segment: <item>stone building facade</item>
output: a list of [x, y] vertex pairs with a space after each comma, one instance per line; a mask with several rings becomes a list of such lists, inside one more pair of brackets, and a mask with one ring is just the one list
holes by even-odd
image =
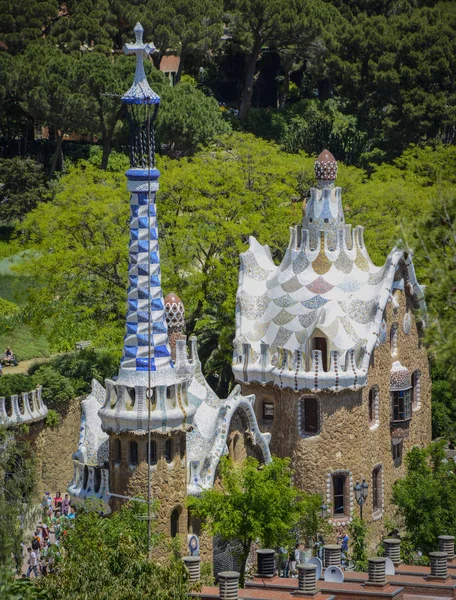
[[391, 495], [393, 482], [404, 474], [404, 455], [415, 445], [423, 446], [431, 442], [431, 394], [427, 354], [420, 341], [420, 330], [425, 312], [423, 293], [416, 279], [410, 254], [394, 248], [382, 269], [371, 263], [363, 241], [362, 228], [351, 231], [344, 221], [340, 189], [333, 186], [338, 166], [331, 154], [325, 150], [316, 162], [317, 189], [313, 189], [301, 227], [292, 230], [290, 244], [281, 266], [275, 266], [267, 249], [251, 239], [250, 249], [242, 256], [237, 303], [237, 322], [233, 370], [244, 394], [256, 395], [255, 412], [261, 429], [271, 434], [271, 453], [293, 459], [296, 485], [305, 491], [322, 494], [323, 501], [329, 508], [329, 520], [335, 526], [346, 526], [358, 511], [353, 488], [356, 483], [365, 480], [369, 488], [363, 516], [369, 523], [373, 538], [379, 534], [386, 516], [392, 517]]

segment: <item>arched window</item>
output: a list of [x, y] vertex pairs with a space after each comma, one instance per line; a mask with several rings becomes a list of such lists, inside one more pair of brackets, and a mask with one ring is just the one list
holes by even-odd
[[84, 466], [83, 485], [83, 489], [86, 489], [87, 487], [89, 474], [89, 470], [87, 465]]
[[165, 443], [164, 453], [165, 459], [167, 463], [171, 463], [173, 459], [173, 444], [171, 439], [167, 439]]
[[[152, 466], [157, 464], [157, 444], [155, 440], [151, 440], [149, 457], [150, 461], [150, 465]], [[149, 448], [149, 446], [147, 442], [147, 451]]]
[[175, 536], [179, 534], [179, 527], [180, 511], [177, 507], [171, 512], [170, 533], [172, 538], [177, 537]]
[[310, 435], [317, 435], [320, 431], [320, 414], [319, 399], [312, 396], [310, 397], [306, 397], [300, 400], [300, 431], [301, 435], [309, 436]]
[[116, 438], [115, 438], [113, 442], [113, 455], [114, 461], [119, 462], [121, 461], [121, 443], [120, 439]]
[[179, 448], [180, 459], [182, 460], [185, 458], [186, 448], [186, 438], [185, 434], [181, 437], [180, 441]]
[[313, 337], [312, 340], [312, 350], [320, 350], [322, 358], [322, 366], [324, 372], [328, 371], [328, 360], [327, 341], [325, 337]]
[[412, 406], [413, 410], [419, 410], [421, 403], [421, 393], [420, 386], [421, 372], [418, 370], [413, 372], [411, 379], [412, 387]]
[[391, 326], [390, 333], [390, 344], [391, 354], [392, 356], [396, 356], [398, 352], [398, 324], [394, 322]]
[[138, 443], [135, 441], [130, 441], [129, 447], [130, 457], [130, 464], [135, 465], [139, 464], [138, 463]]

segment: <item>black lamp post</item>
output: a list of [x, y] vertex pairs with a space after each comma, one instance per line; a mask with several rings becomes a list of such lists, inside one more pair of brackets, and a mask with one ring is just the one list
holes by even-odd
[[319, 515], [321, 519], [326, 519], [327, 517], [328, 510], [328, 506], [324, 503], [323, 502], [320, 508], [320, 513]]
[[356, 482], [356, 483], [353, 489], [355, 493], [355, 497], [358, 504], [360, 508], [360, 514], [361, 520], [363, 517], [363, 506], [367, 498], [368, 492], [368, 485], [364, 478], [362, 483]]

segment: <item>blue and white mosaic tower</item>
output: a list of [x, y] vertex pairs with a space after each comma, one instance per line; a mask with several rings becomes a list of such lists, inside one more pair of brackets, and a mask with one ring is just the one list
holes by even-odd
[[[153, 118], [150, 105], [158, 108], [160, 97], [149, 87], [144, 70], [143, 59], [155, 51], [153, 44], [143, 44], [143, 29], [139, 23], [135, 26], [136, 44], [125, 44], [125, 54], [136, 54], [136, 71], [133, 85], [122, 98], [123, 103], [131, 106], [132, 141], [131, 148], [131, 167], [127, 172], [128, 188], [131, 193], [130, 206], [131, 210], [130, 223], [129, 272], [128, 309], [121, 370], [155, 371], [159, 368], [172, 367], [167, 328], [164, 316], [164, 304], [161, 283], [157, 220], [156, 215], [156, 195], [158, 188], [159, 171], [155, 167], [155, 160], [153, 144]], [[141, 114], [135, 107], [147, 107], [145, 114]]]
[[99, 412], [103, 429], [108, 432], [133, 432], [139, 435], [150, 429], [166, 433], [190, 428], [195, 410], [187, 401], [188, 374], [175, 367], [172, 360], [164, 309], [164, 302], [161, 280], [156, 201], [160, 173], [155, 167], [154, 122], [159, 106], [160, 98], [151, 88], [146, 78], [143, 60], [155, 51], [153, 44], [143, 43], [143, 27], [138, 23], [135, 28], [136, 44], [126, 44], [124, 48], [125, 54], [136, 54], [136, 70], [133, 84], [121, 99], [128, 108], [131, 129], [130, 168], [127, 172], [127, 187], [131, 194], [130, 201], [129, 283], [127, 316], [122, 358], [118, 377], [114, 381], [106, 380], [107, 400]]

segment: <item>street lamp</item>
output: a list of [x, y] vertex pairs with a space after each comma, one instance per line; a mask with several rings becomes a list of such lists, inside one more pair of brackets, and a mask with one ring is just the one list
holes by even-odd
[[353, 489], [355, 493], [355, 498], [360, 508], [360, 514], [361, 520], [363, 517], [363, 506], [367, 498], [368, 492], [368, 485], [364, 478], [362, 483], [356, 482], [356, 483]]
[[319, 515], [321, 519], [326, 519], [327, 517], [328, 510], [328, 506], [324, 503], [323, 502], [320, 508], [320, 513]]

